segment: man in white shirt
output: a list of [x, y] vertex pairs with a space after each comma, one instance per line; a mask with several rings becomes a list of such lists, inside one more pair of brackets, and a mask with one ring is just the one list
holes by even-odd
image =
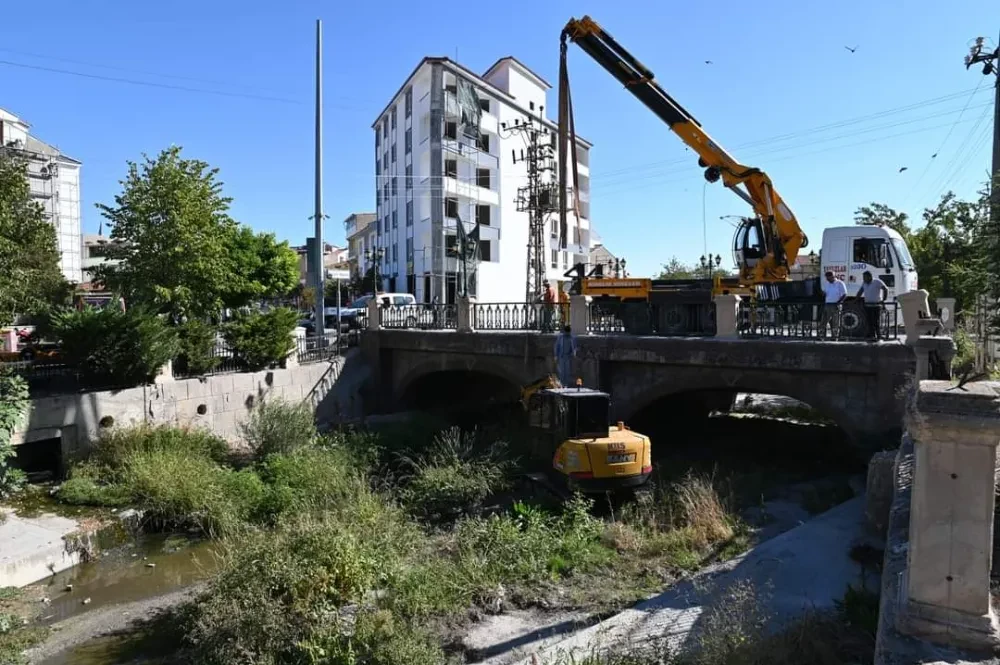
[[868, 337], [877, 341], [881, 339], [880, 321], [883, 304], [888, 295], [888, 290], [886, 285], [880, 278], [874, 277], [871, 272], [865, 270], [861, 287], [857, 293], [857, 297], [864, 297], [864, 308], [866, 316]]
[[831, 330], [831, 336], [835, 339], [839, 339], [841, 324], [841, 313], [842, 303], [847, 295], [847, 290], [843, 281], [835, 277], [833, 271], [826, 271], [825, 280], [822, 284], [822, 289], [825, 295], [824, 305], [820, 321], [819, 336], [825, 337], [828, 325]]

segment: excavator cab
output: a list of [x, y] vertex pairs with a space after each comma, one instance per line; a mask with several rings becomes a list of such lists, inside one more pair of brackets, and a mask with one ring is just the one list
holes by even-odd
[[605, 492], [641, 486], [647, 481], [652, 471], [650, 442], [648, 437], [630, 430], [622, 423], [609, 427], [610, 411], [610, 394], [578, 386], [574, 388], [545, 388], [533, 392], [527, 400], [528, 424], [552, 453], [553, 467], [571, 489], [586, 492]]

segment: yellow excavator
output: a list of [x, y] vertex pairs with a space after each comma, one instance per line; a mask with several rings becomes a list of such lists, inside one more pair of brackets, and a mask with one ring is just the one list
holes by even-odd
[[[734, 236], [733, 251], [738, 270], [737, 277], [716, 276], [710, 280], [660, 280], [619, 275], [605, 276], [599, 265], [588, 273], [583, 265], [576, 265], [565, 275], [573, 280], [573, 292], [591, 296], [609, 306], [629, 303], [640, 304], [648, 327], [668, 332], [671, 327], [691, 326], [693, 316], [709, 324], [712, 296], [727, 293], [760, 296], [763, 288], [768, 299], [806, 295], [798, 293], [801, 283], [788, 283], [790, 268], [808, 241], [792, 212], [774, 188], [770, 178], [761, 169], [741, 164], [708, 135], [697, 120], [656, 82], [654, 74], [590, 17], [571, 19], [562, 30], [560, 42], [558, 175], [560, 184], [560, 234], [566, 235], [566, 214], [577, 201], [569, 202], [567, 192], [578, 191], [576, 144], [567, 62], [567, 45], [571, 40], [625, 86], [627, 90], [662, 120], [694, 152], [708, 182], [720, 182], [751, 206], [754, 215], [743, 218]], [[634, 328], [641, 327], [636, 319], [616, 308], [613, 314]], [[572, 155], [572, 184], [568, 183], [567, 157]]]
[[583, 387], [580, 381], [573, 387], [563, 387], [555, 376], [546, 376], [524, 387], [521, 394], [521, 402], [527, 413], [529, 426], [552, 453], [552, 465], [563, 484], [573, 491], [588, 493], [604, 493], [638, 488], [645, 484], [652, 472], [650, 437], [628, 429], [622, 421], [610, 426], [610, 397], [607, 393]]

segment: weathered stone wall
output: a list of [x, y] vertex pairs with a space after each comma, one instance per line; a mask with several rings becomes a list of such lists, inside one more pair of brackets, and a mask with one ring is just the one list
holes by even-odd
[[[616, 418], [627, 419], [665, 396], [707, 390], [771, 393], [792, 397], [807, 403], [830, 416], [857, 440], [898, 438], [903, 414], [903, 395], [911, 384], [916, 360], [912, 349], [901, 344], [837, 343], [706, 338], [669, 338], [622, 336], [580, 336], [576, 371], [586, 384], [612, 393]], [[489, 373], [521, 386], [553, 371], [553, 335], [478, 332], [467, 334], [381, 330], [368, 333], [363, 342], [364, 353], [376, 377], [379, 410], [386, 412], [398, 408], [402, 396], [414, 382], [432, 372], [462, 370]]]
[[315, 409], [320, 422], [360, 416], [362, 404], [355, 397], [363, 380], [363, 372], [344, 372], [345, 365], [356, 366], [360, 359], [356, 354], [344, 359], [251, 373], [228, 374], [174, 381], [116, 391], [104, 391], [50, 396], [32, 400], [27, 418], [13, 438], [15, 445], [61, 436], [63, 457], [81, 452], [87, 443], [96, 437], [101, 427], [145, 423], [203, 427], [231, 441], [238, 440], [240, 423], [246, 420], [251, 408], [262, 399], [279, 399], [290, 402], [309, 401]]

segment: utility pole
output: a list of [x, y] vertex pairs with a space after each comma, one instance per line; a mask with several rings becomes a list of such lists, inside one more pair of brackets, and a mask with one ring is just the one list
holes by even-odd
[[316, 25], [316, 68], [315, 115], [315, 181], [314, 185], [315, 195], [314, 219], [315, 223], [315, 259], [316, 281], [315, 330], [317, 335], [321, 337], [325, 334], [325, 280], [323, 224], [322, 169], [322, 20], [317, 18]]
[[976, 64], [983, 64], [982, 75], [994, 75], [995, 96], [991, 176], [989, 184], [991, 196], [991, 218], [995, 231], [1000, 232], [1000, 173], [1000, 45], [992, 51], [988, 50], [983, 37], [977, 37], [969, 53], [965, 58], [965, 63], [967, 70]]
[[[514, 163], [525, 163], [527, 171], [527, 185], [518, 189], [515, 201], [517, 211], [529, 213], [529, 227], [526, 265], [525, 302], [534, 302], [541, 292], [546, 273], [546, 259], [545, 226], [549, 214], [558, 210], [559, 199], [557, 186], [548, 175], [553, 171], [554, 150], [549, 130], [533, 117], [523, 120], [517, 118], [512, 126], [502, 123], [501, 133], [505, 138], [519, 134], [526, 144], [524, 149], [512, 151]], [[563, 236], [561, 241], [564, 248], [566, 240]], [[544, 107], [540, 107], [539, 114], [544, 113]]]

